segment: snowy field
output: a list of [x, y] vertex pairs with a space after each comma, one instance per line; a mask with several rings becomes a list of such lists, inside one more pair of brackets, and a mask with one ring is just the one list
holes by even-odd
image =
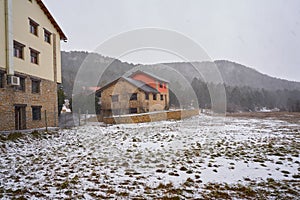
[[181, 121], [169, 121], [140, 124], [130, 124], [106, 126], [99, 123], [93, 123], [83, 126], [46, 134], [33, 133], [25, 135], [15, 134], [6, 138], [1, 135], [0, 146], [0, 198], [7, 199], [15, 198], [34, 199], [101, 199], [105, 198], [126, 199], [206, 199], [214, 198], [229, 199], [297, 199], [300, 194], [300, 125], [277, 120], [218, 117], [202, 115]]

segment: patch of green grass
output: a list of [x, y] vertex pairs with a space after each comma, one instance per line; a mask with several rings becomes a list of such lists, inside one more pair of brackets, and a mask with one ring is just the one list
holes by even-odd
[[25, 136], [23, 135], [25, 134], [18, 132], [12, 132], [14, 133], [9, 133], [9, 134], [6, 139], [6, 140], [13, 141], [17, 140]]

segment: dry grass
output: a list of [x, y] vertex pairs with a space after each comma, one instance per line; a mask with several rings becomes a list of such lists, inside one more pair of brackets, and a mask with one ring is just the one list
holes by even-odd
[[286, 121], [290, 123], [300, 123], [300, 112], [245, 112], [241, 113], [227, 113], [226, 116], [231, 117], [236, 117], [249, 118], [268, 119], [272, 119]]

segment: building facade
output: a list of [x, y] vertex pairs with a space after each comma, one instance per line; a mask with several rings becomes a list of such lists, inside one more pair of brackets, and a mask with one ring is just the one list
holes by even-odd
[[15, 130], [41, 128], [47, 126], [58, 126], [57, 89], [57, 84], [61, 82], [61, 67], [60, 44], [61, 40], [68, 40], [65, 35], [52, 16], [41, 0], [0, 0], [0, 83], [0, 131], [7, 130]]
[[113, 82], [109, 83], [95, 93], [100, 97], [101, 110], [101, 114], [105, 117], [115, 115], [119, 115], [139, 113], [143, 113], [156, 111], [160, 111], [169, 109], [169, 97], [168, 82], [159, 78], [144, 72], [138, 71], [133, 74], [129, 77], [121, 77]]

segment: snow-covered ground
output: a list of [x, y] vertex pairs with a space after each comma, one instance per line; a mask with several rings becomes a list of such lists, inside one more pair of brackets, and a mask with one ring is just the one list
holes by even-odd
[[99, 123], [90, 123], [84, 126], [63, 130], [49, 134], [29, 134], [18, 139], [0, 140], [0, 197], [9, 199], [13, 197], [22, 197], [34, 199], [40, 199], [83, 198], [88, 199], [111, 198], [141, 198], [145, 199], [162, 198], [246, 198], [298, 198], [300, 187], [300, 125], [277, 120], [270, 120], [229, 118], [201, 115], [189, 119], [178, 121], [170, 121], [136, 124], [129, 124], [106, 126]]

